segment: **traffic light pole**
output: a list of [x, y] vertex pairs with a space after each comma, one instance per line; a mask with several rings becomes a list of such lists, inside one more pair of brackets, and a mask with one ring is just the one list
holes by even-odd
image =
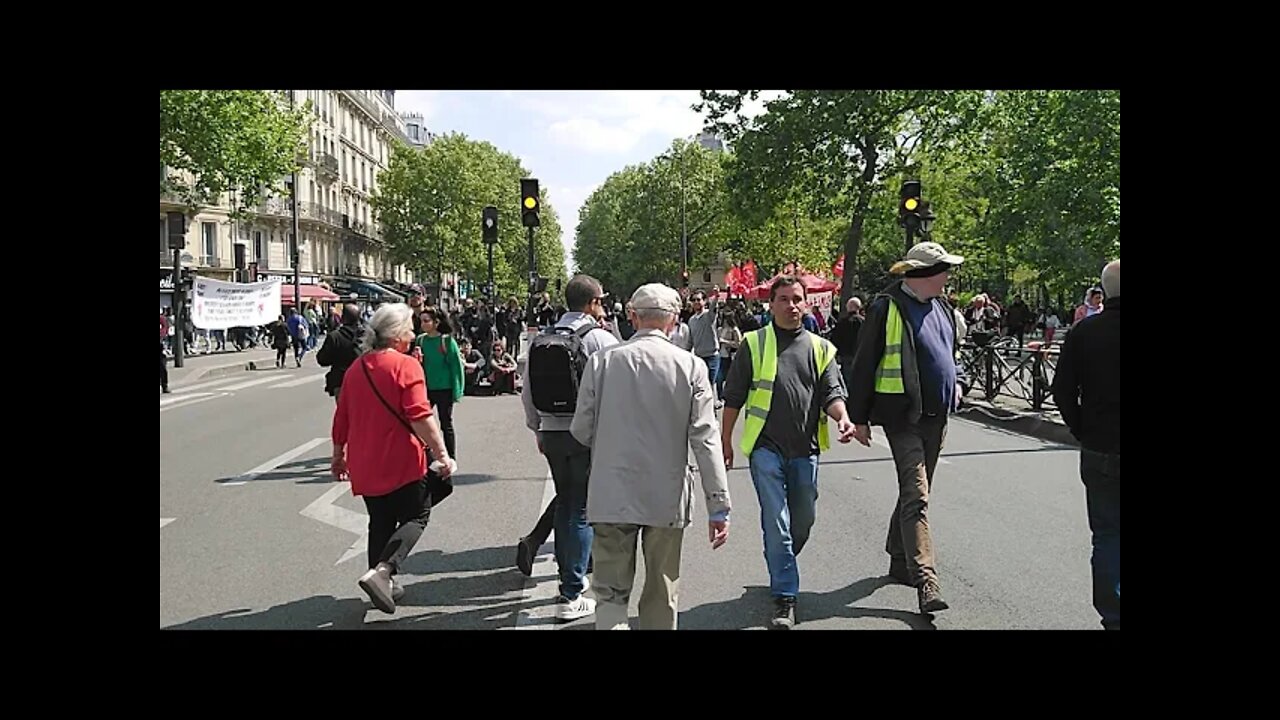
[[[293, 280], [294, 290], [293, 295], [294, 309], [297, 313], [302, 314], [300, 303], [300, 246], [298, 204], [297, 200], [298, 194], [298, 176], [296, 168], [291, 175], [291, 188], [292, 242], [291, 257], [293, 268]], [[290, 89], [290, 110], [294, 108], [296, 91]]]
[[185, 293], [185, 288], [182, 282], [181, 269], [180, 249], [176, 248], [173, 251], [173, 285], [172, 304], [174, 308], [173, 318], [174, 326], [173, 345], [172, 349], [175, 369], [184, 367], [184, 339], [183, 300]]
[[535, 282], [536, 272], [534, 238], [534, 229], [531, 225], [527, 229], [529, 281], [527, 321], [531, 326], [534, 322], [534, 297], [536, 285]]
[[495, 295], [494, 288], [493, 243], [487, 243], [488, 263], [488, 280], [487, 293], [490, 304], [492, 307]]

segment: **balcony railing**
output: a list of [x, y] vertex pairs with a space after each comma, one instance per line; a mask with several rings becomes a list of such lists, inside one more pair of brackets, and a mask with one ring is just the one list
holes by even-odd
[[203, 255], [198, 258], [198, 264], [200, 267], [215, 268], [221, 268], [228, 267], [221, 258], [214, 256], [203, 256]]
[[337, 157], [327, 153], [317, 153], [317, 169], [322, 173], [335, 177], [339, 175], [339, 162]]
[[319, 222], [335, 227], [342, 227], [342, 217], [340, 212], [329, 208], [322, 207], [317, 203], [302, 200], [299, 204], [299, 218]]

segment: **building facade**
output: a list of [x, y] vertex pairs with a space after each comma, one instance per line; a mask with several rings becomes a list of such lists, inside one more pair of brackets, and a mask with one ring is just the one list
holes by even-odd
[[[405, 298], [407, 286], [417, 280], [411, 270], [390, 263], [370, 201], [378, 186], [379, 175], [387, 166], [394, 143], [409, 143], [402, 120], [394, 108], [394, 90], [297, 90], [282, 92], [300, 107], [309, 106], [312, 118], [304, 164], [297, 175], [299, 283], [325, 285], [342, 296], [379, 301], [397, 301]], [[221, 198], [218, 207], [203, 207], [188, 219], [187, 246], [181, 262], [201, 275], [221, 279], [234, 279], [237, 244], [241, 246], [248, 275], [263, 278], [279, 277], [292, 285], [293, 263], [292, 209], [288, 195], [265, 199], [247, 218], [234, 222], [229, 216], [230, 196]], [[167, 250], [166, 212], [187, 210], [174, 197], [161, 197], [161, 305], [166, 305], [165, 284], [172, 286], [172, 251]]]

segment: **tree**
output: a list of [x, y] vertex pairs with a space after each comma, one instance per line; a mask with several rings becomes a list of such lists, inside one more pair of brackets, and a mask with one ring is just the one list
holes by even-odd
[[847, 223], [843, 244], [847, 264], [841, 295], [851, 295], [866, 222], [873, 198], [883, 189], [880, 179], [908, 165], [915, 148], [922, 142], [936, 141], [963, 126], [968, 116], [976, 109], [976, 93], [931, 91], [795, 91], [767, 103], [763, 114], [749, 119], [740, 116], [745, 99], [758, 99], [758, 90], [726, 92], [704, 91], [695, 109], [706, 114], [708, 125], [734, 145], [735, 159], [729, 177], [733, 207], [742, 218], [760, 220], [789, 203], [797, 203], [817, 217], [843, 217]]
[[623, 294], [648, 281], [677, 284], [681, 267], [681, 237], [688, 232], [690, 269], [712, 263], [721, 250], [730, 244], [733, 225], [727, 202], [721, 156], [686, 140], [676, 140], [668, 150], [643, 165], [628, 167], [610, 176], [587, 200], [581, 209], [575, 237], [575, 258], [581, 271], [598, 278], [613, 292]]
[[283, 180], [297, 169], [311, 121], [305, 107], [291, 110], [277, 92], [257, 90], [165, 90], [160, 92], [160, 164], [177, 172], [162, 172], [160, 194], [175, 194], [191, 208], [218, 204], [220, 197], [229, 191], [248, 190], [235, 198], [232, 214], [237, 217], [258, 200], [261, 191], [283, 192]]
[[[519, 180], [528, 174], [515, 157], [486, 142], [471, 141], [464, 134], [445, 134], [424, 148], [396, 147], [371, 203], [382, 225], [392, 260], [420, 270], [434, 269], [438, 273], [456, 271], [483, 282], [487, 279], [487, 249], [481, 238], [482, 207], [493, 205], [499, 209], [499, 243], [494, 249], [495, 284], [498, 295], [525, 296], [527, 285], [527, 237], [519, 219]], [[539, 274], [550, 279], [564, 278], [563, 252], [557, 218], [545, 190], [542, 194], [541, 227], [534, 236]]]

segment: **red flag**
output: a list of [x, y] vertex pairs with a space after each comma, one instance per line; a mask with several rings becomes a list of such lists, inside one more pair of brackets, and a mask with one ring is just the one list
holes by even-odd
[[741, 281], [741, 269], [736, 265], [732, 265], [726, 273], [725, 278], [725, 285], [731, 288], [740, 283]]
[[844, 273], [845, 256], [843, 253], [833, 267], [833, 274], [837, 277], [842, 278]]
[[742, 282], [749, 287], [754, 287], [758, 282], [757, 271], [757, 267], [754, 260], [749, 260], [743, 265], [742, 274]]

